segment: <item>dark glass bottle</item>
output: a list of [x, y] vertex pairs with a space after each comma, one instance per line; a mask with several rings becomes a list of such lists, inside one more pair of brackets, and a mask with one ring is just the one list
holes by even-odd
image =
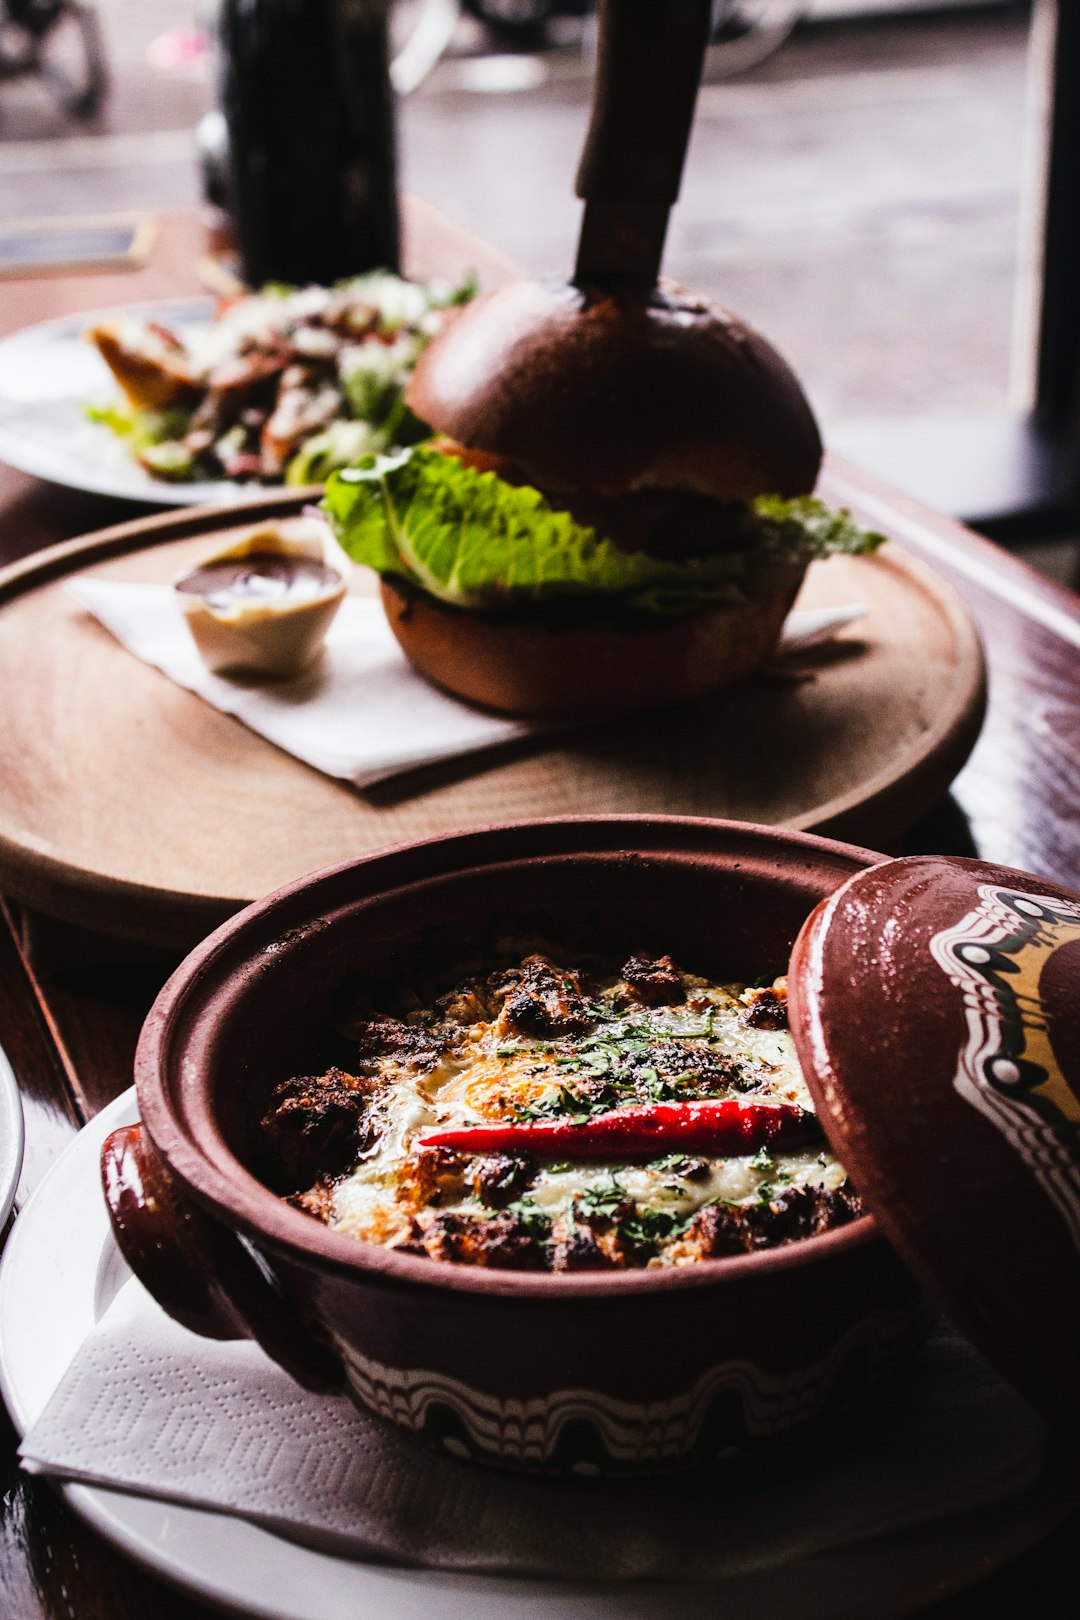
[[228, 131], [228, 193], [244, 278], [253, 286], [273, 279], [291, 283], [328, 282], [376, 268], [398, 269], [399, 246], [393, 94], [388, 69], [388, 0], [223, 0], [220, 18], [222, 105]]

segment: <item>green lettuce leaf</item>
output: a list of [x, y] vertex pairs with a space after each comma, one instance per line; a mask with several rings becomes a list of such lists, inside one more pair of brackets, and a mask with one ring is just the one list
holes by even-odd
[[89, 421], [106, 427], [119, 437], [127, 437], [132, 434], [134, 425], [134, 414], [129, 407], [116, 403], [101, 405], [88, 404], [83, 407], [83, 413]]
[[809, 559], [839, 554], [868, 554], [885, 542], [885, 536], [875, 531], [866, 530], [853, 519], [847, 507], [836, 511], [814, 496], [802, 496], [791, 499], [763, 494], [752, 502], [753, 512], [776, 542], [794, 547]]
[[795, 581], [809, 557], [833, 550], [870, 549], [874, 543], [845, 518], [828, 527], [818, 503], [781, 502], [762, 515], [751, 545], [701, 558], [668, 561], [642, 552], [627, 553], [563, 511], [554, 510], [536, 489], [508, 485], [491, 472], [479, 472], [430, 447], [420, 446], [386, 456], [373, 456], [330, 477], [323, 506], [342, 546], [354, 560], [382, 574], [403, 577], [443, 602], [462, 608], [509, 608], [559, 599], [617, 603], [620, 610], [650, 614], [685, 613], [718, 601], [737, 602]]
[[305, 441], [287, 465], [284, 482], [290, 486], [301, 486], [325, 482], [332, 472], [385, 447], [383, 435], [368, 422], [339, 419], [334, 421], [325, 429]]
[[195, 471], [194, 457], [181, 441], [168, 440], [143, 445], [138, 453], [138, 461], [157, 477], [171, 481], [181, 482], [191, 480]]
[[118, 436], [130, 439], [134, 450], [182, 439], [187, 431], [192, 412], [182, 407], [173, 407], [161, 409], [137, 409], [122, 403], [113, 403], [102, 406], [88, 405], [84, 406], [84, 414], [91, 421], [107, 427]]

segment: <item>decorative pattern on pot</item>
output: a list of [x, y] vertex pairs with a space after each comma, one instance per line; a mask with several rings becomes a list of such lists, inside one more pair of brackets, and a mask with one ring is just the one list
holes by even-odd
[[[490, 1395], [434, 1370], [390, 1368], [336, 1339], [348, 1380], [358, 1399], [387, 1420], [437, 1439], [452, 1454], [486, 1456], [519, 1468], [587, 1474], [679, 1464], [699, 1451], [714, 1455], [786, 1432], [816, 1416], [833, 1396], [846, 1396], [890, 1371], [925, 1333], [934, 1311], [921, 1300], [913, 1311], [878, 1309], [854, 1325], [819, 1362], [782, 1373], [767, 1372], [746, 1360], [732, 1360], [707, 1370], [688, 1391], [666, 1400], [635, 1403], [586, 1389], [567, 1389], [524, 1399]], [[447, 1425], [448, 1413], [459, 1421]]]
[[[955, 1090], [999, 1130], [1023, 1159], [1065, 1221], [1075, 1245], [1080, 1249], [1080, 1096], [1077, 1092], [1078, 1072], [1065, 1074], [1059, 1055], [1066, 1045], [1059, 1039], [1056, 1050], [1039, 984], [1049, 963], [1068, 947], [1078, 956], [1073, 968], [1080, 968], [1080, 907], [1062, 900], [987, 884], [979, 886], [980, 903], [954, 926], [935, 935], [929, 944], [934, 958], [963, 993], [968, 1033], [953, 1083]], [[1074, 1040], [1080, 1029], [1067, 1032]]]

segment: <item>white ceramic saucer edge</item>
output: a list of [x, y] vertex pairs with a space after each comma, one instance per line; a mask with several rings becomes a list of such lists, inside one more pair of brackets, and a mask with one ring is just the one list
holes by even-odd
[[[162, 1579], [214, 1607], [263, 1620], [320, 1620], [343, 1613], [360, 1620], [508, 1620], [663, 1620], [675, 1613], [729, 1620], [862, 1620], [871, 1601], [876, 1620], [895, 1620], [1005, 1563], [1045, 1533], [1070, 1509], [1057, 1481], [1048, 1481], [1026, 1496], [1022, 1516], [1014, 1498], [956, 1518], [787, 1566], [763, 1575], [701, 1585], [570, 1584], [370, 1565], [316, 1553], [227, 1516], [84, 1486], [60, 1487], [68, 1504], [109, 1542]], [[133, 1090], [104, 1109], [60, 1156], [17, 1218], [0, 1267], [0, 1389], [20, 1435], [35, 1420], [85, 1336], [128, 1275], [112, 1239], [97, 1180], [100, 1144], [111, 1130], [138, 1118]]]
[[4, 1228], [13, 1204], [21, 1171], [24, 1145], [24, 1125], [22, 1104], [15, 1075], [4, 1051], [0, 1048], [0, 1233]]

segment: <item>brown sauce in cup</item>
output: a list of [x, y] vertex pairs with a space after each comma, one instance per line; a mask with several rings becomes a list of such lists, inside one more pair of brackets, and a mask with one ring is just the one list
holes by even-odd
[[330, 594], [341, 586], [341, 574], [317, 559], [285, 555], [277, 552], [253, 552], [243, 556], [213, 559], [192, 569], [175, 583], [178, 592], [199, 597], [212, 609], [225, 611], [241, 602], [252, 605], [294, 606]]

